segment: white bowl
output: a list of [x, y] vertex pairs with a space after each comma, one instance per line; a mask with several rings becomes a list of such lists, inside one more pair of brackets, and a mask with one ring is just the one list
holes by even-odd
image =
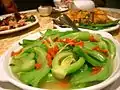
[[39, 6], [38, 9], [39, 14], [42, 16], [47, 16], [51, 14], [52, 10], [52, 6]]
[[[36, 33], [26, 37], [27, 38], [23, 38], [22, 40], [18, 41], [11, 46], [12, 47], [8, 49], [0, 58], [0, 70], [1, 72], [0, 77], [0, 81], [9, 82], [10, 82], [15, 85], [25, 90], [42, 90], [42, 89], [29, 86], [24, 84], [20, 81], [13, 75], [9, 66], [10, 59], [11, 55], [11, 52], [20, 48], [19, 44], [18, 43], [19, 41], [20, 43], [23, 39], [32, 39], [32, 40], [36, 39], [40, 37], [40, 33], [38, 33], [40, 32]], [[96, 85], [91, 86], [86, 88], [78, 89], [76, 90], [98, 90], [103, 88], [114, 82], [120, 75], [120, 54], [119, 56], [120, 52], [120, 45], [109, 33], [100, 31], [96, 32], [94, 31], [90, 31], [88, 32], [94, 33], [98, 33], [102, 35], [104, 37], [106, 37], [112, 40], [115, 44], [117, 49], [116, 54], [115, 60], [113, 62], [114, 66], [114, 70], [112, 74], [109, 78], [102, 82]], [[65, 31], [68, 29], [61, 29], [61, 31]], [[70, 30], [69, 28], [68, 30]]]
[[72, 5], [70, 7], [71, 9], [75, 9], [86, 10], [91, 10], [96, 7], [95, 6], [95, 5], [93, 1], [91, 0], [74, 0]]

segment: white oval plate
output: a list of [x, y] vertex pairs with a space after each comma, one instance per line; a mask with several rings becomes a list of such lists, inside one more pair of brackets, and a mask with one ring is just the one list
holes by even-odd
[[[39, 32], [34, 34], [33, 34], [26, 37], [18, 41], [11, 46], [11, 48], [10, 48], [6, 51], [7, 52], [3, 54], [0, 59], [1, 63], [0, 61], [0, 72], [1, 70], [2, 74], [0, 74], [0, 81], [5, 81], [10, 82], [15, 85], [25, 90], [43, 90], [43, 89], [32, 87], [29, 86], [22, 83], [15, 77], [13, 75], [10, 69], [9, 65], [11, 54], [11, 52], [15, 50], [20, 48], [19, 44], [17, 43], [20, 42], [24, 39], [30, 39], [34, 40], [40, 37], [42, 35]], [[114, 39], [109, 33], [100, 31], [96, 32], [92, 31], [88, 31], [91, 33], [96, 33], [100, 34], [104, 37], [106, 37], [112, 40], [115, 44], [117, 49], [116, 53], [116, 57], [114, 61], [114, 65], [115, 65], [114, 71], [110, 77], [104, 81], [99, 84], [89, 87], [81, 89], [76, 89], [79, 90], [98, 90], [103, 88], [107, 86], [116, 80], [118, 80], [116, 79], [120, 76], [119, 72], [120, 74], [120, 54], [119, 56], [120, 50], [120, 45], [117, 41], [117, 40]], [[67, 29], [60, 29], [60, 31], [67, 31]], [[70, 28], [69, 30], [71, 30]]]
[[[34, 16], [36, 20], [36, 21], [31, 23], [24, 26], [18, 27], [14, 29], [4, 30], [5, 31], [0, 31], [0, 35], [3, 34], [7, 34], [15, 32], [22, 30], [23, 30], [32, 26], [38, 23], [38, 19], [37, 16], [34, 15]], [[11, 14], [7, 14], [9, 15], [4, 15], [0, 16], [0, 19], [2, 19], [6, 17], [11, 16]]]
[[[79, 28], [79, 29], [84, 31], [85, 30], [98, 31], [104, 31], [108, 32], [116, 30], [120, 27], [119, 22], [117, 25], [103, 29], [97, 30], [93, 30], [89, 29]], [[110, 16], [108, 16], [110, 19], [114, 21], [114, 20], [118, 20], [117, 19]], [[58, 25], [54, 25], [57, 29], [61, 29], [62, 28]]]

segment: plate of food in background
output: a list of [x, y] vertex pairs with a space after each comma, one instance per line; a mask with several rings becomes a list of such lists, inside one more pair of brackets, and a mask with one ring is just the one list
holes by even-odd
[[[70, 10], [65, 13], [76, 25], [78, 28], [85, 30], [89, 30], [100, 31], [100, 30], [105, 31], [111, 31], [115, 30], [119, 28], [119, 20], [117, 20], [117, 19], [107, 15], [107, 12], [104, 11], [100, 9], [95, 8], [95, 9], [92, 10], [92, 11], [76, 10]], [[58, 23], [54, 26], [58, 28], [60, 27], [69, 28], [69, 26], [65, 24], [61, 21], [59, 20], [59, 16], [55, 21], [56, 21], [60, 22]]]
[[6, 34], [18, 31], [23, 30], [36, 24], [37, 22], [38, 24], [38, 20], [36, 16], [34, 15], [30, 15], [26, 13], [14, 13], [12, 14], [4, 15], [0, 17], [0, 34]]

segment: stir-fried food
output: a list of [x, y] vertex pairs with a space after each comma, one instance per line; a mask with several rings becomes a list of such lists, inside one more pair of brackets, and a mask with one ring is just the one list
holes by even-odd
[[95, 23], [99, 24], [106, 23], [110, 21], [112, 21], [107, 17], [107, 13], [105, 11], [98, 9], [95, 8], [93, 11], [89, 11], [75, 10], [71, 10], [67, 12], [67, 14], [69, 17], [69, 19], [70, 17], [72, 21], [74, 21], [84, 23], [86, 24], [91, 23]]
[[[64, 13], [80, 28], [83, 28], [93, 30], [102, 30], [106, 28], [113, 27], [111, 26], [116, 26], [118, 24], [119, 20], [113, 20], [109, 17], [108, 16], [106, 12], [102, 10], [96, 8], [91, 11], [76, 10], [70, 10], [67, 12]], [[65, 29], [65, 27], [69, 27], [69, 26], [65, 24], [66, 23], [59, 19], [61, 18], [59, 17], [55, 20], [54, 18], [54, 23], [60, 26], [60, 27], [64, 27]]]
[[36, 21], [35, 17], [33, 15], [29, 15], [24, 13], [25, 14], [15, 13], [13, 14], [15, 15], [11, 15], [7, 17], [0, 20], [0, 31], [13, 29], [24, 26]]

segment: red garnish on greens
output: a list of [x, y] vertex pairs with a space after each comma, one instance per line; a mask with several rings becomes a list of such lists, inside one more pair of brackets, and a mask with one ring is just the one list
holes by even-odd
[[36, 62], [35, 67], [37, 69], [39, 69], [43, 66], [41, 64], [37, 63]]
[[91, 49], [93, 50], [100, 51], [100, 47], [98, 46], [96, 46]]
[[91, 35], [89, 39], [91, 42], [97, 42], [97, 41], [93, 35]]
[[76, 42], [76, 41], [69, 38], [66, 38], [65, 41], [67, 43], [70, 45], [74, 45]]
[[96, 51], [104, 53], [106, 55], [108, 55], [108, 50], [104, 49], [102, 49], [98, 46], [95, 47], [91, 49], [93, 50], [97, 50]]
[[63, 39], [56, 40], [59, 42], [63, 42], [68, 44], [72, 46], [78, 45], [82, 47], [84, 46], [84, 42], [82, 41], [77, 42], [76, 40], [73, 40], [69, 38], [64, 39], [62, 40]]
[[48, 64], [51, 68], [52, 62], [52, 60], [58, 51], [59, 50], [57, 45], [56, 45], [52, 48], [48, 48], [47, 55], [46, 57], [48, 61]]
[[23, 50], [24, 49], [20, 49], [20, 50], [16, 52], [12, 51], [11, 56], [16, 56], [20, 54]]
[[102, 49], [101, 52], [105, 54], [108, 54], [108, 50], [104, 49]]
[[100, 72], [102, 68], [98, 66], [96, 66], [92, 68], [92, 73], [93, 75], [99, 73]]
[[48, 66], [51, 67], [52, 63], [52, 57], [48, 52], [46, 57], [47, 59]]
[[84, 46], [84, 42], [82, 41], [78, 41], [80, 42], [75, 43], [75, 45], [80, 45], [78, 46], [82, 47]]

